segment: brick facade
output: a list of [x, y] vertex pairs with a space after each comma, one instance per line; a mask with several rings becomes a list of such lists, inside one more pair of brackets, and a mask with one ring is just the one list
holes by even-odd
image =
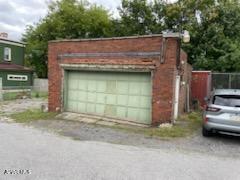
[[[106, 56], [96, 57], [98, 56], [84, 57], [67, 57], [61, 58], [61, 55], [67, 54], [94, 53], [108, 53], [137, 52], [141, 53], [156, 52], [162, 53], [162, 35], [156, 35], [152, 36], [148, 36], [115, 38], [79, 40], [71, 40], [53, 41], [49, 42], [48, 53], [48, 65], [49, 73], [48, 71], [49, 85], [49, 111], [63, 111], [63, 103], [62, 84], [64, 76], [61, 64], [68, 64], [72, 65], [76, 64], [91, 65], [131, 65], [134, 67], [146, 68], [150, 66], [155, 68], [151, 70], [152, 74], [152, 125], [156, 125], [167, 122], [171, 122], [173, 114], [174, 92], [175, 77], [179, 72], [176, 65], [177, 59], [177, 52], [178, 43], [177, 38], [167, 38], [165, 42], [166, 47], [164, 57], [164, 63], [160, 63], [160, 55], [156, 56], [141, 57], [141, 55], [133, 56], [114, 57], [113, 55], [110, 57]], [[186, 58], [186, 54], [181, 56], [181, 59]]]

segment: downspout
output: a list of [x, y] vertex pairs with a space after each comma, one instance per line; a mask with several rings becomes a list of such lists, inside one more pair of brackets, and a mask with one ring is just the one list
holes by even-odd
[[179, 36], [177, 39], [176, 59], [176, 65], [177, 73], [175, 81], [175, 86], [174, 103], [174, 108], [173, 123], [177, 120], [179, 112], [179, 93], [180, 89], [181, 77], [179, 73], [180, 68], [181, 54], [181, 40]]
[[[183, 12], [181, 12], [180, 27], [180, 31], [179, 36], [176, 41], [177, 41], [176, 56], [176, 65], [177, 73], [175, 81], [175, 88], [174, 105], [174, 111], [173, 122], [174, 124], [178, 117], [179, 105], [179, 93], [180, 89], [181, 77], [179, 72], [180, 68], [180, 63], [181, 59], [180, 54], [181, 56], [181, 35], [180, 33], [182, 33], [182, 24], [183, 16]], [[181, 2], [179, 2], [180, 4], [181, 7]]]
[[179, 98], [180, 84], [180, 76], [178, 75], [176, 76], [175, 85], [175, 94], [174, 99], [175, 97], [174, 104], [174, 110], [173, 123], [177, 120], [178, 116], [179, 104]]

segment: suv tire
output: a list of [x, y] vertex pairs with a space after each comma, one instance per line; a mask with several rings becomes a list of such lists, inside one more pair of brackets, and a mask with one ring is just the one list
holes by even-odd
[[202, 127], [202, 135], [205, 137], [211, 137], [213, 134], [214, 133], [210, 130], [208, 130], [204, 127]]

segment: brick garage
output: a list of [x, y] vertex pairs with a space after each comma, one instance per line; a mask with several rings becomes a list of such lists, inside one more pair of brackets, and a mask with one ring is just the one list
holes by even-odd
[[[187, 55], [179, 49], [179, 38], [175, 33], [166, 37], [159, 35], [95, 39], [85, 39], [63, 40], [51, 41], [48, 48], [49, 106], [49, 111], [70, 111], [97, 115], [94, 111], [99, 111], [101, 116], [106, 116], [115, 117], [122, 120], [138, 122], [137, 117], [142, 118], [137, 114], [145, 112], [150, 114], [145, 117], [151, 120], [145, 122], [154, 126], [159, 124], [172, 122], [176, 111], [182, 113], [186, 108], [187, 87], [190, 77], [191, 68], [187, 63]], [[101, 104], [87, 104], [91, 97], [95, 97], [97, 102], [98, 95], [102, 100], [105, 96], [105, 103]], [[176, 78], [178, 75], [181, 80], [179, 90], [180, 98], [175, 99], [176, 89]], [[107, 92], [100, 92], [103, 94], [96, 95], [101, 86]], [[128, 87], [127, 94], [116, 93], [124, 91], [124, 87]], [[117, 105], [119, 100], [126, 102], [123, 106]], [[131, 102], [137, 107], [131, 107], [127, 101]], [[85, 90], [81, 89], [83, 84], [87, 84]], [[145, 95], [143, 92], [147, 92], [150, 88], [150, 93]], [[116, 104], [107, 103], [108, 99]], [[87, 94], [82, 97], [79, 92]], [[176, 110], [175, 102], [179, 102]], [[145, 123], [144, 119], [138, 123]], [[121, 100], [120, 96], [125, 97]], [[127, 78], [129, 74], [129, 83]], [[86, 100], [77, 100], [84, 98]], [[134, 95], [134, 92], [139, 94]]]

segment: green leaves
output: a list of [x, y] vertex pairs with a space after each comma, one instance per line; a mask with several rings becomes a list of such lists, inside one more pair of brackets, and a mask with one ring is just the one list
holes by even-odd
[[168, 3], [164, 0], [156, 0], [152, 1], [144, 0], [122, 0], [122, 5], [119, 9], [120, 18], [113, 19], [103, 7], [92, 4], [92, 5], [85, 1], [71, 0], [59, 0], [54, 1], [50, 4], [47, 16], [35, 25], [27, 27], [23, 40], [27, 43], [26, 56], [27, 64], [34, 67], [39, 77], [47, 77], [47, 46], [49, 40], [72, 38], [92, 38], [116, 36], [140, 35], [161, 33], [162, 31], [167, 30], [175, 32], [179, 32], [183, 30], [189, 30], [191, 37], [191, 42], [188, 44], [182, 44], [182, 48], [188, 53], [188, 61], [193, 65], [194, 69], [209, 70], [225, 72], [240, 71], [240, 30], [240, 3], [236, 0], [217, 0], [219, 1], [207, 0], [196, 1], [194, 0], [180, 0], [174, 3]]
[[26, 32], [23, 37], [23, 41], [27, 42], [26, 55], [26, 64], [34, 67], [38, 77], [45, 78], [47, 77], [47, 53], [48, 41], [52, 40], [61, 39], [83, 38], [94, 37], [108, 37], [112, 35], [111, 24], [112, 26], [111, 18], [107, 10], [102, 7], [95, 5], [96, 4], [91, 5], [85, 1], [69, 0], [63, 0], [59, 1], [53, 1], [49, 6], [48, 13], [46, 17], [39, 22], [34, 26], [27, 27]]
[[[122, 25], [118, 25], [120, 29], [121, 27], [120, 32], [118, 28], [118, 34], [123, 35], [142, 35], [147, 34], [158, 33], [162, 31], [163, 29], [160, 22], [162, 18], [161, 11], [163, 11], [162, 7], [164, 7], [160, 4], [156, 4], [150, 3], [149, 4], [147, 0], [133, 0], [131, 1], [127, 0], [123, 0], [122, 2], [122, 6], [123, 7], [119, 8], [119, 13], [121, 17], [120, 21], [117, 22], [121, 24]], [[153, 12], [155, 11], [159, 11], [157, 13]]]
[[152, 3], [148, 3], [147, 1], [133, 0], [123, 0], [120, 12], [121, 19], [117, 21], [118, 29], [118, 34], [125, 35], [161, 33], [164, 30], [169, 30], [174, 32], [178, 32], [185, 29], [190, 31], [191, 39], [190, 44], [182, 44], [183, 48], [188, 54], [189, 62], [193, 65], [194, 69], [209, 70], [225, 72], [238, 71], [240, 58], [239, 54], [240, 44], [237, 42], [240, 42], [240, 6], [238, 0], [221, 0], [217, 1], [207, 0], [198, 1], [192, 0], [180, 0], [175, 3], [168, 4], [160, 0], [156, 0]]
[[195, 37], [192, 38], [191, 47], [187, 51], [189, 55], [193, 54], [194, 56], [190, 56], [190, 60], [193, 64], [195, 69], [207, 69], [215, 71], [224, 72], [230, 72], [239, 71], [239, 65], [238, 61], [240, 61], [239, 51], [240, 47], [239, 41], [240, 35], [239, 29], [240, 25], [239, 19], [240, 13], [240, 8], [239, 4], [224, 1], [224, 3], [220, 2], [212, 7], [211, 13], [207, 14], [206, 11], [210, 12], [206, 9], [202, 16], [201, 21], [200, 27], [195, 30], [197, 32]]
[[190, 44], [183, 44], [183, 49], [188, 53], [189, 61], [193, 65], [194, 69], [209, 70], [224, 72], [238, 71], [239, 69], [238, 61], [240, 61], [239, 51], [240, 47], [239, 41], [240, 35], [240, 7], [238, 1], [226, 0], [213, 1], [209, 0], [198, 1], [190, 0], [180, 0], [176, 3], [167, 5], [166, 18], [165, 22], [168, 29], [172, 29], [176, 31], [183, 29], [190, 30], [191, 40]]

